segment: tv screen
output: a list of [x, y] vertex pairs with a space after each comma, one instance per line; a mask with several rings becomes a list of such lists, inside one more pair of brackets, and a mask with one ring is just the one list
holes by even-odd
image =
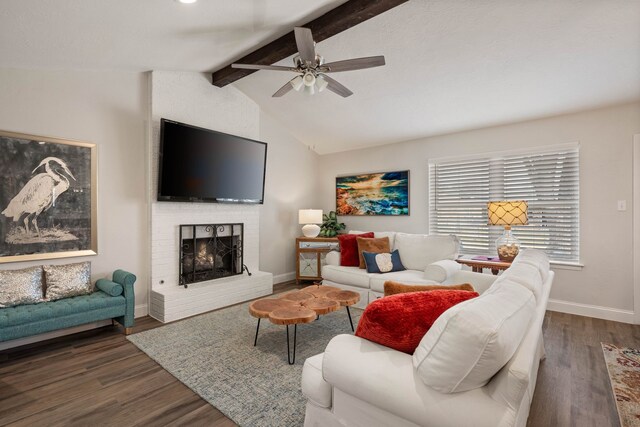
[[263, 203], [267, 144], [248, 139], [173, 121], [161, 119], [161, 127], [159, 165], [158, 201], [220, 202], [225, 203]]

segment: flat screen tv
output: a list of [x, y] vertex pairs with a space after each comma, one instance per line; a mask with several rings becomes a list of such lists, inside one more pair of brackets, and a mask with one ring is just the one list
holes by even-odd
[[266, 167], [267, 144], [265, 143], [172, 121], [162, 118], [161, 123], [157, 201], [173, 201], [262, 204], [264, 199], [264, 186]]

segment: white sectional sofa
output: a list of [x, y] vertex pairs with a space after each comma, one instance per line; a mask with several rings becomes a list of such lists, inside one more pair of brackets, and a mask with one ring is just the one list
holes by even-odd
[[[402, 263], [407, 270], [382, 274], [368, 273], [366, 269], [351, 267], [340, 266], [340, 252], [332, 251], [326, 255], [326, 263], [322, 269], [323, 284], [357, 292], [362, 296], [356, 307], [364, 308], [369, 303], [383, 296], [384, 290], [384, 281], [391, 280], [409, 284], [457, 284], [469, 282], [470, 277], [474, 277], [481, 289], [485, 289], [491, 284], [491, 279], [480, 278], [468, 275], [472, 273], [461, 270], [461, 265], [454, 261], [459, 256], [460, 244], [456, 236], [450, 235], [434, 235], [410, 234], [397, 232], [374, 232], [374, 238], [389, 237], [391, 250], [398, 250]], [[362, 231], [349, 231], [350, 234], [362, 234]]]
[[522, 250], [511, 267], [498, 277], [479, 273], [468, 273], [470, 278], [489, 279], [495, 282], [486, 290], [471, 280], [481, 295], [452, 307], [441, 315], [423, 338], [414, 355], [406, 354], [351, 335], [340, 335], [333, 338], [324, 352], [305, 361], [302, 378], [302, 390], [307, 398], [305, 427], [372, 426], [496, 427], [525, 426], [534, 392], [539, 364], [544, 355], [542, 325], [554, 274], [549, 269], [549, 261], [541, 251]]

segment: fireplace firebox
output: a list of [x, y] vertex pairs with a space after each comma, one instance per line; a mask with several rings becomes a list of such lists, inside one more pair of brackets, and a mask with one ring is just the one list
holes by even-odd
[[198, 224], [180, 225], [180, 234], [179, 285], [187, 288], [189, 284], [242, 274], [245, 267], [243, 263], [243, 224], [238, 222], [233, 224]]

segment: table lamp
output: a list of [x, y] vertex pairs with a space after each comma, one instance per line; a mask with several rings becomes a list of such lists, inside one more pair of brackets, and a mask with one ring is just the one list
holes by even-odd
[[321, 229], [319, 225], [323, 222], [323, 211], [315, 209], [300, 209], [299, 212], [299, 224], [305, 224], [302, 228], [303, 235], [306, 237], [317, 237], [319, 234]]
[[488, 214], [488, 225], [504, 225], [504, 234], [496, 240], [496, 248], [501, 261], [509, 262], [513, 261], [519, 252], [520, 244], [519, 240], [514, 237], [511, 231], [511, 226], [516, 225], [528, 225], [528, 205], [526, 201], [518, 200], [520, 201], [492, 201], [487, 204]]

